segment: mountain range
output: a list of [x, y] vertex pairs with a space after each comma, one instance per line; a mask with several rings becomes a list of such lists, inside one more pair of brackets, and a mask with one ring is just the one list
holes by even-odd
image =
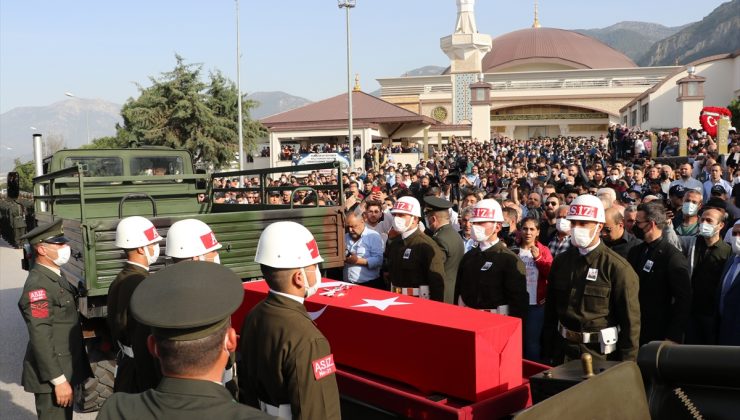
[[[597, 39], [628, 56], [640, 66], [658, 66], [684, 64], [706, 56], [737, 51], [740, 47], [740, 0], [731, 0], [721, 5], [700, 21], [677, 27], [668, 27], [653, 23], [627, 21], [598, 29], [578, 29], [574, 31]], [[47, 106], [19, 107], [0, 114], [0, 174], [12, 169], [15, 157], [24, 161], [32, 159], [32, 133], [41, 132], [47, 140], [59, 146], [78, 147], [91, 139], [114, 135], [116, 123], [121, 123], [120, 105], [97, 99], [70, 98]], [[283, 92], [255, 92], [247, 96], [259, 104], [251, 113], [252, 118], [259, 119], [308, 104], [310, 100]], [[401, 76], [419, 76], [441, 74], [447, 67], [428, 65], [405, 72]]]

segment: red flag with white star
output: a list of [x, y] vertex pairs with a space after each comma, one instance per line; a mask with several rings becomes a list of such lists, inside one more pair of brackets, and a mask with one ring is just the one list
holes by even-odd
[[[478, 401], [504, 392], [522, 384], [522, 327], [519, 319], [359, 286], [339, 287], [342, 283], [324, 279], [320, 291], [305, 302], [307, 310], [317, 326], [329, 341], [337, 367], [345, 366], [410, 385], [425, 393], [437, 393], [471, 401]], [[269, 288], [264, 281], [244, 283], [245, 294], [243, 306], [232, 316], [232, 324], [239, 332], [248, 311], [266, 297]]]

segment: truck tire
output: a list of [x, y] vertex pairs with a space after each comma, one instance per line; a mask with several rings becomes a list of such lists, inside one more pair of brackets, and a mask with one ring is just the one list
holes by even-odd
[[95, 356], [101, 356], [103, 353], [94, 352], [89, 355], [91, 361], [90, 366], [93, 373], [94, 377], [88, 379], [75, 390], [75, 410], [82, 413], [98, 411], [109, 397], [113, 394], [114, 378], [116, 368], [116, 364], [115, 360], [102, 359], [95, 361]]

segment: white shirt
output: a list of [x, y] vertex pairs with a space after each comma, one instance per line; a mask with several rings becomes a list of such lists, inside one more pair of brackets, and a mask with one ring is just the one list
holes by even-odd
[[529, 305], [537, 305], [537, 286], [539, 273], [535, 263], [534, 257], [529, 249], [520, 249], [519, 253], [519, 257], [525, 265], [526, 277], [526, 286], [529, 297]]
[[303, 304], [305, 299], [297, 296], [281, 292], [280, 292], [270, 289], [269, 292], [274, 294], [277, 295], [285, 297], [300, 303]]

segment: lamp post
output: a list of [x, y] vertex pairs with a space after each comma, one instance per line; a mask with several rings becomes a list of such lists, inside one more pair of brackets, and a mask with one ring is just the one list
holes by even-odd
[[[237, 100], [238, 108], [238, 131], [239, 153], [239, 167], [240, 171], [244, 169], [245, 156], [244, 155], [243, 132], [242, 100], [242, 96], [240, 86], [240, 56], [239, 23], [239, 0], [235, 0], [236, 6], [236, 57], [237, 61], [236, 65], [237, 71], [237, 90], [238, 96]], [[240, 177], [240, 187], [244, 187], [243, 177]]]
[[[89, 110], [85, 109], [86, 127], [87, 140], [87, 144], [90, 144], [90, 139], [89, 120], [89, 116], [88, 111]], [[72, 98], [76, 98], [81, 101], [81, 98], [77, 97], [77, 96], [70, 92], [64, 92], [65, 96]]]
[[350, 25], [350, 9], [356, 7], [356, 0], [338, 0], [338, 8], [344, 8], [346, 12], [346, 44], [347, 54], [347, 84], [348, 106], [348, 133], [349, 147], [350, 151], [349, 156], [350, 171], [354, 170], [354, 152], [353, 129], [353, 116], [352, 95], [351, 72], [351, 48]]

